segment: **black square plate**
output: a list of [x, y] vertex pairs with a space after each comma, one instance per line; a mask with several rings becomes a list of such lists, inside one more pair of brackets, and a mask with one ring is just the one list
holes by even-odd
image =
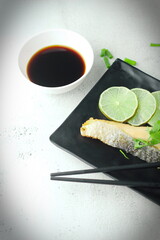
[[[65, 150], [73, 154], [90, 165], [94, 167], [99, 167], [120, 165], [127, 164], [140, 163], [143, 161], [138, 158], [128, 154], [129, 160], [125, 158], [119, 151], [120, 150], [106, 145], [99, 141], [83, 137], [80, 134], [80, 127], [85, 121], [91, 117], [101, 119], [106, 119], [101, 113], [98, 108], [98, 102], [100, 94], [106, 89], [112, 86], [124, 86], [130, 89], [137, 87], [146, 89], [152, 92], [153, 91], [160, 90], [160, 81], [132, 66], [126, 63], [119, 59], [116, 60], [86, 96], [75, 109], [62, 124], [50, 137], [51, 142], [55, 144]], [[160, 178], [160, 170], [156, 169], [137, 170], [114, 172], [109, 175], [118, 180], [123, 180], [152, 181], [158, 182]], [[142, 188], [132, 188], [141, 194], [156, 203], [160, 205], [160, 189]]]

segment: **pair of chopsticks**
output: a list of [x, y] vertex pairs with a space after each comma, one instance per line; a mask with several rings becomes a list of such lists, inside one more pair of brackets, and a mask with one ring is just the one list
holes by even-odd
[[135, 187], [160, 188], [160, 182], [147, 182], [137, 181], [133, 181], [109, 180], [92, 179], [82, 178], [68, 177], [64, 177], [62, 176], [73, 175], [81, 174], [96, 173], [100, 172], [105, 173], [107, 173], [116, 171], [129, 170], [143, 169], [152, 168], [156, 168], [160, 167], [160, 162], [155, 162], [157, 163], [145, 163], [128, 165], [116, 166], [106, 167], [91, 169], [80, 170], [70, 171], [60, 172], [52, 173], [50, 174], [50, 178], [51, 180], [62, 181], [76, 182], [87, 183], [101, 184], [114, 185], [122, 186]]

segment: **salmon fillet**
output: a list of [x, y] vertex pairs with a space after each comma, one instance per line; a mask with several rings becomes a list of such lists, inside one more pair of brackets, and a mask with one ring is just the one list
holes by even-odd
[[147, 146], [142, 148], [136, 149], [134, 147], [134, 143], [133, 139], [138, 138], [146, 140], [148, 139], [149, 135], [147, 130], [148, 128], [144, 126], [139, 127], [135, 127], [128, 124], [120, 123], [111, 121], [96, 119], [91, 118], [84, 123], [83, 123], [80, 129], [80, 132], [82, 136], [91, 138], [98, 139], [104, 143], [109, 145], [113, 147], [121, 149], [128, 153], [132, 154], [132, 155], [140, 158], [140, 159], [150, 163], [151, 162], [156, 162], [160, 161], [160, 144], [159, 144], [152, 146]]

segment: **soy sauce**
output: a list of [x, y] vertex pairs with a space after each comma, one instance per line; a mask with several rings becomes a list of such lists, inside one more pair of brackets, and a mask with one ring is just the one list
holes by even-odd
[[47, 87], [57, 87], [69, 84], [75, 81], [81, 77], [84, 74], [85, 70], [85, 63], [83, 59], [80, 54], [73, 49], [70, 48], [65, 46], [61, 46], [57, 45], [58, 46], [52, 46], [46, 47], [42, 49], [35, 53], [29, 61], [27, 67], [27, 73], [30, 80], [31, 81], [36, 84]]

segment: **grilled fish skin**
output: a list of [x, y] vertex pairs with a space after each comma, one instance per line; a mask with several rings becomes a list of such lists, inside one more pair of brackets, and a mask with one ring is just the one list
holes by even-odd
[[128, 124], [120, 123], [111, 121], [96, 119], [91, 118], [84, 123], [83, 123], [80, 129], [80, 132], [82, 136], [91, 138], [98, 139], [104, 143], [109, 145], [113, 147], [121, 149], [149, 163], [154, 162], [159, 162], [160, 160], [160, 144], [159, 144], [152, 146], [147, 146], [139, 149], [135, 149], [134, 147], [134, 143], [133, 139], [136, 138], [140, 138], [146, 140], [148, 139], [149, 135], [147, 129], [147, 127], [135, 127]]

